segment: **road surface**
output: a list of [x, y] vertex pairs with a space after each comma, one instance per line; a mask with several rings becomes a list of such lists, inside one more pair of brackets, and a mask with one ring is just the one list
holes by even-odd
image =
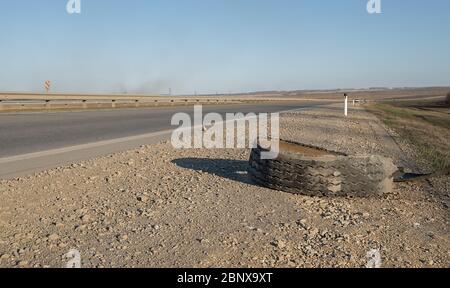
[[[171, 118], [175, 113], [184, 112], [193, 115], [193, 107], [173, 107], [169, 108], [141, 109], [106, 110], [73, 112], [11, 113], [0, 114], [0, 180], [20, 176], [69, 163], [124, 150], [147, 144], [151, 144], [168, 138], [172, 129], [177, 128], [170, 125]], [[269, 104], [203, 106], [204, 113], [215, 112], [222, 114], [239, 112], [246, 113], [252, 112], [257, 113], [268, 112], [270, 113], [298, 109], [307, 109], [324, 103], [273, 103]]]

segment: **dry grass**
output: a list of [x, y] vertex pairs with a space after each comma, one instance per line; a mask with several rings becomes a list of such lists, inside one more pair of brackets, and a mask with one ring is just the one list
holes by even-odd
[[450, 167], [450, 107], [439, 104], [430, 105], [430, 103], [421, 106], [416, 103], [409, 105], [402, 103], [402, 107], [386, 104], [373, 104], [367, 107], [368, 110], [378, 116], [387, 125], [396, 131], [401, 137], [409, 142], [416, 148], [417, 156], [424, 160], [436, 171], [447, 171]]

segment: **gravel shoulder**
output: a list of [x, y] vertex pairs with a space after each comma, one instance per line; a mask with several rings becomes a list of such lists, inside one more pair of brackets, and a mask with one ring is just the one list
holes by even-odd
[[[288, 194], [255, 186], [248, 179], [246, 172], [250, 151], [243, 149], [221, 150], [174, 150], [168, 141], [95, 159], [0, 183], [0, 267], [63, 267], [66, 261], [63, 256], [72, 248], [80, 250], [83, 267], [364, 267], [367, 263], [367, 252], [373, 249], [380, 249], [383, 267], [450, 267], [449, 201], [450, 179], [442, 177], [420, 182], [397, 184], [393, 192], [380, 198], [320, 198]], [[306, 111], [284, 114], [281, 121], [282, 139], [296, 141], [350, 154], [369, 153], [392, 157], [397, 165], [413, 169], [417, 166], [411, 149], [395, 140], [378, 119], [361, 108], [352, 109], [347, 120], [342, 117], [342, 108], [333, 105]]]

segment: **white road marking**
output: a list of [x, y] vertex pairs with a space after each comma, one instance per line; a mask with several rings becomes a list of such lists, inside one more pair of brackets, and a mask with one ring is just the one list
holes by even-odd
[[149, 133], [145, 134], [114, 139], [84, 144], [55, 149], [54, 149], [14, 156], [4, 158], [0, 158], [0, 164], [4, 164], [24, 160], [28, 160], [41, 157], [50, 156], [87, 149], [100, 147], [108, 145], [123, 143], [152, 137], [161, 136], [172, 133], [172, 130], [164, 130], [164, 131]]

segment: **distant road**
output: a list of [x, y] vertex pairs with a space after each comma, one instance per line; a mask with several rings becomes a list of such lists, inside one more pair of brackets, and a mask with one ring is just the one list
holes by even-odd
[[[0, 114], [0, 178], [10, 178], [76, 161], [84, 160], [93, 157], [129, 149], [140, 145], [149, 144], [168, 138], [170, 134], [169, 130], [176, 128], [170, 125], [171, 118], [175, 113], [184, 112], [193, 115], [193, 107], [173, 107], [169, 108], [141, 109], [106, 110], [73, 112], [14, 113]], [[325, 103], [286, 103], [235, 105], [203, 106], [204, 113], [215, 112], [225, 115], [225, 113], [237, 112], [248, 113], [276, 112], [302, 108], [307, 109]]]

